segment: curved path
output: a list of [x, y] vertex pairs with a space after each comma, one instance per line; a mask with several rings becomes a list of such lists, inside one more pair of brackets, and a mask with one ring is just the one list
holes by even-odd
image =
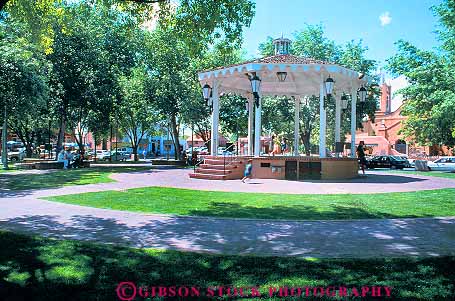
[[[408, 185], [420, 185], [421, 189], [455, 187], [455, 181], [445, 179], [411, 176], [405, 176], [404, 182], [393, 182], [378, 174], [347, 183], [331, 182], [327, 183], [291, 182], [267, 180], [253, 180], [251, 184], [242, 185], [237, 181], [219, 182], [187, 179], [188, 170], [155, 170], [152, 171], [113, 175], [120, 182], [103, 184], [79, 186], [15, 193], [6, 191], [0, 194], [0, 228], [31, 234], [37, 234], [59, 238], [74, 239], [123, 244], [136, 247], [148, 247], [228, 254], [245, 254], [291, 256], [366, 258], [364, 257], [430, 256], [455, 255], [455, 217], [438, 218], [331, 221], [277, 221], [189, 217], [181, 217], [135, 213], [77, 206], [46, 201], [38, 198], [45, 196], [112, 189], [122, 189], [155, 185], [173, 187], [195, 188], [213, 190], [273, 192], [282, 192], [280, 189], [290, 189], [290, 193], [313, 192], [318, 193], [339, 193], [342, 185], [345, 193], [362, 193], [367, 186], [374, 190], [382, 187], [381, 192], [387, 192], [384, 187], [390, 187], [390, 190], [406, 191]], [[375, 183], [373, 179], [381, 179], [392, 183]], [[399, 175], [390, 175], [394, 179], [401, 179]], [[263, 188], [271, 185], [267, 191]], [[176, 179], [177, 175], [184, 179]], [[310, 189], [313, 184], [316, 188]]]

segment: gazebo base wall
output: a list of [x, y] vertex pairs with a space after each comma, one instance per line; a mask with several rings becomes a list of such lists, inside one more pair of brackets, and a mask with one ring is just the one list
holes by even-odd
[[357, 159], [349, 158], [324, 158], [305, 156], [273, 156], [269, 157], [253, 157], [253, 167], [252, 178], [272, 179], [293, 180], [327, 180], [350, 179], [358, 177], [358, 163]]
[[[294, 180], [331, 180], [350, 179], [358, 177], [358, 164], [357, 159], [349, 158], [324, 158], [305, 156], [275, 156], [253, 157], [238, 157], [231, 162], [232, 158], [225, 159], [221, 156], [205, 156], [205, 162], [196, 171], [196, 173], [190, 175], [191, 178], [211, 179], [218, 180], [241, 179], [243, 175], [244, 166], [248, 159], [253, 159], [253, 165], [252, 178], [267, 179]], [[230, 164], [223, 165], [227, 160]]]

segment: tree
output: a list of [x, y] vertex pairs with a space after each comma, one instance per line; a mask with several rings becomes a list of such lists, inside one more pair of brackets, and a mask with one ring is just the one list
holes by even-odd
[[[269, 56], [275, 55], [275, 49], [273, 43], [273, 38], [269, 36], [266, 39], [266, 41], [259, 44], [258, 49], [260, 55], [264, 57]], [[291, 47], [290, 52], [292, 55], [292, 49]]]
[[178, 137], [180, 122], [180, 113], [184, 102], [195, 96], [190, 84], [194, 81], [195, 75], [190, 73], [190, 63], [187, 45], [175, 38], [174, 34], [166, 30], [157, 30], [149, 36], [147, 46], [149, 53], [147, 63], [149, 69], [152, 75], [148, 83], [148, 95], [157, 111], [166, 119], [164, 124], [168, 124], [173, 141], [175, 150], [175, 160], [180, 158], [179, 150], [180, 146]]
[[[150, 36], [148, 61], [149, 69], [153, 71], [153, 80], [150, 84], [150, 94], [157, 108], [163, 116], [167, 116], [171, 134], [176, 150], [180, 149], [178, 136], [181, 120], [197, 126], [202, 137], [207, 137], [205, 128], [208, 114], [207, 110], [200, 101], [200, 89], [197, 79], [197, 71], [211, 67], [215, 61], [213, 55], [211, 60], [204, 60], [210, 45], [215, 45], [215, 51], [218, 55], [216, 61], [231, 61], [236, 52], [234, 47], [240, 44], [243, 26], [248, 26], [254, 13], [254, 4], [247, 0], [227, 0], [217, 1], [211, 0], [209, 1], [181, 1], [175, 13], [160, 19], [160, 27]], [[199, 116], [194, 112], [207, 113]], [[176, 159], [180, 156], [180, 152], [176, 152]], [[197, 105], [193, 109], [189, 104]]]
[[55, 26], [55, 36], [52, 53], [48, 57], [53, 62], [54, 67], [64, 91], [58, 109], [61, 121], [58, 148], [61, 148], [62, 140], [66, 129], [72, 131], [81, 150], [84, 152], [83, 133], [90, 130], [107, 135], [114, 107], [119, 98], [118, 77], [124, 75], [128, 75], [130, 71], [135, 65], [140, 52], [138, 46], [140, 38], [139, 29], [131, 26], [132, 22], [129, 18], [108, 7], [93, 8], [84, 4], [70, 6], [65, 8], [64, 27], [59, 22]]
[[166, 17], [160, 18], [160, 23], [163, 28], [172, 30], [180, 40], [190, 46], [189, 50], [192, 56], [197, 57], [205, 51], [208, 45], [213, 45], [222, 40], [225, 44], [231, 48], [237, 47], [240, 43], [242, 39], [242, 32], [244, 27], [249, 27], [254, 14], [255, 4], [250, 0], [182, 0], [176, 10], [176, 14], [170, 14]]
[[446, 0], [440, 5], [432, 8], [440, 18], [440, 28], [438, 34], [442, 44], [436, 51], [429, 51], [421, 50], [410, 43], [402, 40], [397, 42], [398, 54], [388, 60], [388, 67], [395, 75], [404, 74], [411, 85], [399, 91], [406, 100], [403, 105], [402, 114], [408, 117], [404, 122], [402, 129], [402, 133], [417, 143], [423, 145], [440, 145], [455, 146], [455, 127], [453, 122], [455, 115], [455, 73], [455, 0]]
[[20, 39], [12, 29], [10, 23], [2, 23], [0, 30], [0, 102], [1, 108], [5, 110], [8, 117], [11, 130], [21, 139], [26, 148], [27, 156], [32, 156], [32, 147], [35, 141], [38, 129], [43, 126], [43, 113], [45, 110], [49, 95], [48, 78], [48, 73], [49, 67], [33, 46]]
[[148, 82], [148, 75], [145, 68], [138, 67], [133, 69], [129, 76], [120, 76], [119, 82], [122, 98], [119, 105], [119, 111], [121, 112], [118, 116], [121, 128], [127, 135], [130, 141], [135, 160], [138, 160], [137, 152], [140, 141], [147, 134], [152, 134], [156, 127], [156, 123], [158, 120], [156, 112], [152, 106], [146, 91], [146, 87]]

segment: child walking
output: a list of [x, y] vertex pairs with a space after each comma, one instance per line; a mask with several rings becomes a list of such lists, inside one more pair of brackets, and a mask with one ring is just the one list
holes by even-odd
[[246, 179], [251, 179], [252, 169], [252, 159], [249, 159], [248, 162], [245, 167], [244, 176], [242, 179], [242, 181], [244, 184]]

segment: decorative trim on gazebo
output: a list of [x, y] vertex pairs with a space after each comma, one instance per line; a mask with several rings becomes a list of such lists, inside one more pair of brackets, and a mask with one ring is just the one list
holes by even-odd
[[[303, 72], [314, 71], [318, 72], [324, 70], [329, 73], [336, 73], [348, 76], [354, 79], [358, 79], [361, 75], [360, 73], [353, 71], [342, 66], [336, 65], [328, 62], [305, 57], [301, 57], [287, 54], [278, 55], [270, 56], [238, 64], [206, 70], [199, 72], [199, 80], [205, 80], [233, 75], [243, 74], [247, 72], [272, 71], [284, 71], [288, 70], [294, 72]], [[364, 78], [364, 82], [369, 80]]]

